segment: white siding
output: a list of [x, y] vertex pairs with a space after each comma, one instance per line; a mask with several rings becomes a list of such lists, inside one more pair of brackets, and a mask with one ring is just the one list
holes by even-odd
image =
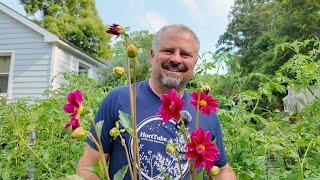
[[52, 46], [44, 41], [44, 37], [40, 34], [14, 19], [1, 11], [0, 12], [0, 51], [4, 52], [7, 51], [14, 51], [15, 57], [13, 69], [12, 84], [12, 98], [29, 97], [44, 98], [43, 93], [46, 90], [48, 90], [50, 81], [51, 61], [51, 52]]
[[59, 88], [64, 81], [64, 80], [61, 73], [68, 72], [77, 72], [78, 66], [78, 62], [77, 60], [71, 53], [64, 51], [58, 47], [55, 47], [54, 56], [53, 78], [53, 88]]
[[98, 69], [97, 65], [92, 62], [85, 59], [85, 58], [81, 57], [77, 54], [70, 51], [66, 49], [61, 46], [57, 46], [54, 51], [54, 58], [53, 77], [54, 79], [53, 84], [53, 88], [59, 88], [64, 81], [64, 80], [61, 75], [61, 73], [66, 72], [78, 72], [79, 61], [80, 62], [86, 66], [90, 68], [88, 73], [89, 77], [93, 78], [97, 77]]
[[315, 94], [313, 95], [312, 94], [312, 93], [306, 89], [302, 89], [299, 91], [297, 91], [289, 86], [287, 87], [288, 93], [288, 95], [283, 98], [284, 106], [284, 111], [287, 112], [295, 112], [300, 110], [306, 105], [315, 99], [315, 98], [314, 95], [317, 96], [315, 97], [320, 97], [320, 87], [312, 86], [310, 86], [311, 91]]

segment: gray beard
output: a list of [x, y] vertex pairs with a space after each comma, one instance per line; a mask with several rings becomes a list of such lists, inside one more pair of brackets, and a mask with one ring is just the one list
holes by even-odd
[[185, 85], [185, 81], [181, 79], [177, 78], [173, 76], [167, 75], [160, 75], [156, 78], [161, 82], [162, 85], [168, 89], [172, 89], [172, 88], [176, 89], [180, 89]]

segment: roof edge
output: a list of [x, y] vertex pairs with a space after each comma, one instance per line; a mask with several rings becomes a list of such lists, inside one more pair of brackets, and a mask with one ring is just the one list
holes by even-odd
[[80, 55], [90, 61], [94, 62], [94, 63], [99, 65], [100, 66], [105, 67], [106, 65], [101, 61], [92, 57], [78, 48], [68, 42], [62, 41], [64, 40], [60, 40], [56, 42], [58, 43], [58, 44], [71, 51], [75, 53]]
[[49, 42], [58, 41], [59, 39], [59, 37], [45, 29], [40, 26], [29, 19], [22, 15], [16, 11], [12, 9], [3, 3], [0, 2], [0, 10], [27, 26], [39, 33], [43, 35], [44, 36], [44, 40], [45, 42]]

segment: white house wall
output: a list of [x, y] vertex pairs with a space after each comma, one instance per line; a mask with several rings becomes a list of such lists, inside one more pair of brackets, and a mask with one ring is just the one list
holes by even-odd
[[44, 37], [38, 33], [4, 13], [0, 11], [0, 52], [13, 51], [15, 55], [13, 70], [12, 83], [12, 91], [11, 98], [30, 97], [43, 98], [43, 92], [49, 88], [50, 81], [51, 61], [51, 50], [52, 48], [50, 44], [44, 42]]
[[96, 65], [82, 57], [68, 50], [61, 46], [56, 46], [54, 57], [53, 78], [54, 76], [53, 84], [52, 84], [54, 88], [56, 88], [61, 87], [61, 86], [65, 81], [62, 76], [61, 73], [66, 72], [78, 72], [78, 67], [80, 62], [81, 63], [89, 67], [88, 77], [94, 78], [97, 77], [97, 65]]
[[64, 81], [65, 83], [65, 81], [61, 73], [68, 72], [77, 72], [78, 67], [78, 63], [76, 58], [69, 52], [64, 51], [58, 47], [56, 46], [54, 58], [53, 77], [53, 85], [52, 83], [53, 88], [57, 88], [61, 86]]

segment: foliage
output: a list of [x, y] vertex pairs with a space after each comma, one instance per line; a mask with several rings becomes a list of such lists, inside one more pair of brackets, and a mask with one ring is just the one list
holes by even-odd
[[23, 4], [24, 8], [28, 15], [40, 14], [42, 19], [35, 21], [39, 24], [51, 32], [68, 41], [75, 45], [81, 49], [85, 52], [96, 58], [103, 60], [110, 58], [112, 53], [111, 48], [108, 43], [109, 43], [110, 37], [106, 35], [105, 30], [106, 29], [101, 20], [97, 12], [94, 1], [90, 0], [71, 0], [67, 1], [61, 0], [20, 0], [20, 3]]
[[[289, 60], [277, 71], [275, 76], [271, 76], [258, 73], [254, 73], [244, 76], [239, 73], [231, 72], [225, 75], [197, 75], [192, 82], [194, 86], [200, 86], [201, 82], [205, 82], [209, 83], [215, 96], [220, 100], [220, 105], [219, 116], [223, 127], [225, 144], [230, 162], [236, 173], [239, 179], [252, 179], [256, 178], [261, 179], [318, 179], [320, 176], [320, 169], [318, 165], [320, 152], [318, 148], [320, 144], [320, 139], [318, 135], [320, 131], [320, 113], [319, 109], [320, 101], [319, 97], [314, 95], [314, 100], [298, 112], [290, 113], [284, 113], [282, 105], [278, 103], [277, 97], [285, 92], [285, 86], [289, 85], [297, 90], [311, 90], [311, 87], [320, 87], [319, 81], [320, 73], [319, 55], [320, 51], [318, 39], [312, 39], [302, 42], [286, 43], [277, 47], [280, 52], [291, 50], [293, 54]], [[258, 88], [254, 91], [247, 86], [254, 79]], [[201, 67], [201, 71], [206, 71], [206, 67]]]
[[231, 18], [226, 31], [219, 39], [218, 46], [223, 50], [235, 52], [237, 56], [233, 60], [229, 62], [229, 67], [233, 72], [237, 72], [241, 71], [241, 75], [247, 75], [252, 72], [256, 72], [270, 74], [274, 74], [277, 69], [290, 59], [292, 53], [288, 52], [284, 52], [280, 54], [274, 54], [276, 46], [276, 44], [281, 44], [285, 42], [292, 42], [296, 40], [301, 41], [320, 36], [320, 31], [319, 27], [320, 23], [320, 13], [319, 15], [320, 6], [319, 2], [312, 0], [277, 0], [273, 1], [267, 0], [252, 0], [248, 1], [240, 0], [236, 0], [231, 12]]
[[[0, 133], [2, 134], [0, 140], [1, 149], [0, 162], [0, 179], [14, 179], [27, 178], [28, 172], [33, 172], [36, 179], [50, 179], [60, 177], [66, 174], [73, 174], [75, 171], [75, 167], [83, 150], [84, 142], [70, 140], [71, 131], [63, 128], [69, 118], [62, 110], [63, 105], [66, 101], [65, 97], [66, 93], [77, 88], [81, 88], [86, 95], [91, 94], [95, 96], [85, 96], [85, 103], [86, 107], [90, 107], [94, 113], [95, 113], [105, 95], [105, 89], [100, 87], [97, 83], [83, 75], [79, 75], [65, 74], [65, 78], [70, 81], [61, 88], [48, 93], [50, 98], [31, 103], [26, 100], [19, 100], [15, 102], [7, 102], [3, 97], [1, 100], [1, 107], [0, 112], [1, 116], [0, 125]], [[30, 133], [32, 130], [36, 130], [36, 141], [35, 145], [29, 145]], [[85, 120], [85, 124], [89, 125], [89, 120]]]
[[[320, 66], [319, 62], [320, 42], [317, 38], [306, 41], [282, 44], [277, 47], [278, 53], [291, 51], [290, 59], [272, 76], [260, 73], [253, 73], [243, 77], [240, 73], [231, 72], [224, 75], [208, 74], [212, 66], [217, 66], [216, 63], [198, 67], [202, 73], [196, 74], [189, 86], [190, 90], [199, 87], [201, 83], [206, 82], [210, 84], [213, 94], [220, 100], [219, 115], [222, 126], [224, 139], [229, 161], [239, 179], [319, 179], [320, 145], [320, 100], [316, 95], [311, 102], [298, 112], [288, 113], [283, 112], [283, 109], [276, 98], [279, 94], [285, 95], [285, 86], [289, 85], [297, 89], [308, 89], [315, 86], [320, 86]], [[54, 179], [75, 172], [74, 168], [82, 151], [83, 143], [76, 141], [70, 141], [71, 132], [63, 128], [69, 118], [62, 111], [62, 107], [65, 102], [65, 94], [79, 87], [84, 91], [86, 107], [91, 107], [92, 111], [95, 113], [106, 93], [113, 87], [111, 83], [107, 85], [87, 78], [83, 75], [66, 74], [65, 78], [69, 80], [67, 84], [56, 90], [48, 92], [49, 98], [32, 103], [25, 100], [21, 100], [14, 102], [7, 102], [5, 98], [0, 98], [0, 146], [1, 150], [0, 157], [0, 178], [5, 179], [25, 179], [28, 174], [28, 169], [32, 169], [36, 179]], [[36, 130], [37, 139], [35, 145], [29, 146], [29, 133], [32, 129]], [[253, 81], [257, 89], [253, 90], [246, 86]], [[216, 59], [207, 59], [207, 63], [216, 62]], [[210, 58], [221, 57], [214, 55]]]
[[[146, 30], [141, 30], [143, 31], [138, 31], [132, 32], [129, 36], [132, 42], [134, 42], [138, 49], [138, 56], [136, 57], [137, 63], [136, 75], [137, 81], [146, 80], [149, 76], [151, 67], [149, 62], [150, 60], [150, 50], [152, 43], [153, 35]], [[118, 66], [121, 67], [126, 67], [127, 53], [122, 49], [126, 49], [124, 40], [120, 40], [115, 43], [114, 48], [114, 54], [112, 60], [108, 62], [107, 68], [102, 70], [100, 74], [101, 74], [101, 84], [113, 86], [121, 85], [125, 84], [125, 77], [117, 77], [113, 75], [112, 70], [113, 68]]]

